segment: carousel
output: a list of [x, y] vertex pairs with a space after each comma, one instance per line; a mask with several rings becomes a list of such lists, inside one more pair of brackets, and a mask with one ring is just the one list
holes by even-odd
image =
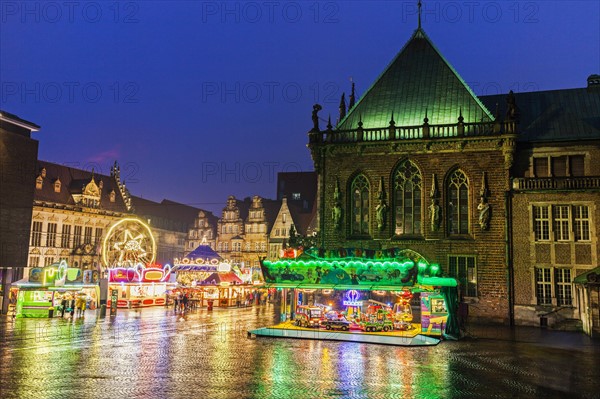
[[252, 303], [261, 285], [260, 281], [252, 281], [252, 270], [245, 270], [225, 260], [208, 245], [202, 244], [184, 257], [175, 259], [172, 271], [176, 274], [178, 288], [174, 290], [175, 294], [187, 294], [190, 301], [197, 307], [234, 307], [246, 306]]
[[383, 250], [373, 250], [354, 248], [342, 248], [331, 250], [312, 248], [297, 256], [284, 258], [274, 261], [263, 260], [261, 264], [266, 286], [277, 288], [282, 295], [281, 318], [282, 323], [294, 321], [299, 313], [298, 307], [309, 306], [322, 308], [322, 321], [317, 326], [329, 328], [338, 328], [351, 332], [407, 332], [431, 336], [458, 336], [458, 323], [456, 317], [458, 296], [456, 279], [443, 276], [438, 264], [428, 262], [423, 256], [412, 250], [395, 248]]

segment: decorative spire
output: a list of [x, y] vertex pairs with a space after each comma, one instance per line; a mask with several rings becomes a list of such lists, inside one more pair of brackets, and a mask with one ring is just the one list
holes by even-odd
[[331, 116], [329, 113], [328, 119], [327, 130], [332, 130], [331, 117]]
[[377, 197], [379, 200], [385, 200], [385, 188], [383, 175], [380, 179], [379, 186], [378, 190]]
[[459, 116], [458, 121], [459, 123], [463, 123], [464, 122], [464, 118], [462, 114], [462, 105], [459, 110]]
[[348, 108], [350, 111], [355, 104], [355, 84], [352, 80], [352, 77], [351, 79], [352, 83], [351, 92], [349, 99], [349, 104]]
[[361, 128], [363, 127], [362, 116], [362, 114], [359, 114], [359, 118], [358, 127]]
[[428, 109], [426, 106], [425, 117], [423, 120], [424, 124], [427, 124], [429, 122], [428, 115]]
[[393, 110], [392, 112], [391, 119], [389, 123], [391, 126], [395, 125], [394, 114]]
[[421, 0], [419, 0], [418, 3], [418, 28], [420, 31], [421, 27], [421, 6], [422, 8]]
[[487, 183], [487, 174], [484, 170], [482, 177], [482, 182], [480, 192], [480, 197], [484, 199], [486, 201], [489, 196], [489, 189]]
[[346, 115], [346, 114], [345, 93], [342, 93], [342, 94], [339, 107], [339, 120], [342, 121]]
[[430, 193], [430, 197], [431, 199], [435, 199], [439, 198], [439, 191], [436, 174], [433, 174], [432, 177], [432, 184]]

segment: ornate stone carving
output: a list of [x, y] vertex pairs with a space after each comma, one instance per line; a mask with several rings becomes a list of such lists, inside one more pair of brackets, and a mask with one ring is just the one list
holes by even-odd
[[488, 230], [490, 222], [491, 216], [491, 209], [487, 199], [489, 195], [489, 190], [487, 184], [486, 172], [484, 172], [482, 176], [482, 185], [480, 191], [480, 202], [477, 208], [479, 212], [479, 224], [482, 230]]
[[381, 176], [378, 193], [377, 197], [379, 201], [379, 203], [376, 208], [376, 216], [377, 226], [379, 231], [383, 231], [386, 227], [387, 223], [387, 218], [388, 206], [386, 202], [386, 194], [384, 184], [384, 180]]
[[430, 227], [431, 232], [435, 232], [439, 230], [441, 221], [441, 207], [439, 204], [439, 199], [440, 195], [437, 180], [436, 174], [432, 174], [432, 185], [430, 194], [431, 202], [429, 207]]
[[332, 209], [332, 220], [335, 230], [341, 230], [342, 224], [343, 214], [343, 210], [341, 206], [341, 193], [339, 187], [339, 180], [336, 180], [336, 184], [335, 189], [333, 196], [333, 201], [334, 203]]

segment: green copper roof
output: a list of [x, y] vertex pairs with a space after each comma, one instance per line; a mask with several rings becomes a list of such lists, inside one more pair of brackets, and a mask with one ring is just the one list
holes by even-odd
[[417, 29], [410, 39], [389, 65], [342, 121], [337, 126], [337, 130], [355, 129], [361, 117], [364, 128], [379, 128], [388, 126], [393, 112], [396, 126], [413, 126], [423, 124], [426, 109], [430, 124], [452, 124], [457, 123], [461, 108], [465, 123], [487, 121], [492, 121], [493, 117], [468, 86], [434, 46], [422, 29]]
[[[520, 111], [519, 135], [517, 140], [525, 142], [549, 142], [583, 140], [600, 140], [600, 89], [594, 89], [578, 88], [576, 89], [568, 89], [515, 93], [515, 102]], [[498, 103], [499, 114], [502, 118], [506, 113], [507, 106], [506, 102], [507, 92], [499, 95], [482, 96], [481, 101], [493, 110]]]

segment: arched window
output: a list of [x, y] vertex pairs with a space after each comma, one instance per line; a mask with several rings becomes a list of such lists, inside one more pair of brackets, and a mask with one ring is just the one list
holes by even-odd
[[406, 160], [399, 165], [394, 174], [394, 201], [395, 223], [395, 235], [410, 234], [422, 234], [421, 226], [422, 204], [422, 179], [420, 171], [413, 162]]
[[447, 206], [448, 224], [448, 234], [468, 234], [469, 230], [469, 184], [466, 175], [460, 170], [455, 170], [450, 176], [447, 183], [447, 194], [448, 202]]
[[369, 194], [370, 190], [369, 183], [365, 176], [361, 174], [355, 177], [351, 185], [351, 233], [354, 235], [369, 235]]

